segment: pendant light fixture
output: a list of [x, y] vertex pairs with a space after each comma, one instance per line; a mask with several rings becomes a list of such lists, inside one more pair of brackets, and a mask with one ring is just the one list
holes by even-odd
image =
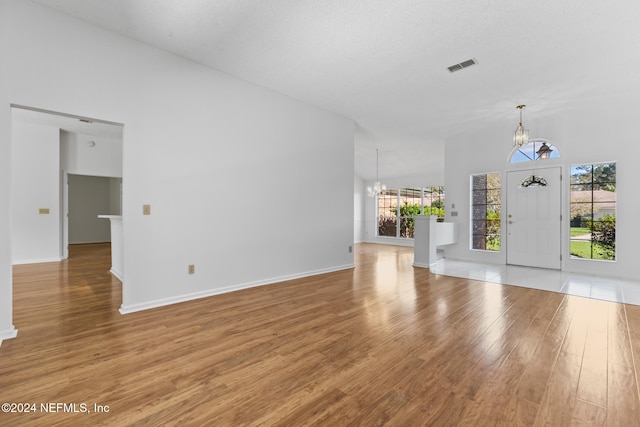
[[367, 186], [368, 196], [373, 198], [381, 194], [386, 189], [386, 185], [380, 183], [379, 178], [379, 151], [380, 150], [376, 149], [376, 180], [373, 187]]
[[513, 143], [514, 147], [521, 147], [528, 143], [529, 135], [529, 131], [523, 127], [522, 120], [522, 111], [525, 107], [525, 105], [518, 105], [516, 108], [520, 110], [520, 120], [519, 125], [514, 133], [513, 138]]

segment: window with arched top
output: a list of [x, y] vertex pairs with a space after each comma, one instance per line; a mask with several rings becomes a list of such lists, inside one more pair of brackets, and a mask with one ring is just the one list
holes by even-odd
[[560, 157], [558, 149], [550, 143], [550, 141], [542, 139], [535, 139], [520, 147], [516, 147], [511, 154], [510, 159], [510, 163], [533, 161], [551, 159]]

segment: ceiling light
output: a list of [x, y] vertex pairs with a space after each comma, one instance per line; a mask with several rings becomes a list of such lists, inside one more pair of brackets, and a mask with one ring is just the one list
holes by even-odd
[[522, 147], [524, 145], [528, 143], [529, 133], [528, 129], [524, 129], [522, 122], [522, 111], [525, 107], [525, 105], [520, 105], [515, 108], [520, 109], [520, 120], [519, 125], [514, 133], [513, 138], [513, 145], [518, 147]]
[[378, 174], [379, 170], [379, 151], [380, 150], [376, 149], [376, 182], [375, 182], [373, 187], [367, 187], [368, 195], [370, 197], [375, 197], [379, 195], [385, 190], [386, 190], [386, 185], [380, 183]]

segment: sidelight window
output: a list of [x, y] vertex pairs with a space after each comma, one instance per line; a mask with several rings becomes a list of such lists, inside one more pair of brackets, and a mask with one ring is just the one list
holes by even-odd
[[580, 258], [604, 260], [612, 261], [616, 259], [616, 205], [617, 201], [616, 182], [616, 163], [600, 163], [594, 164], [571, 166], [570, 189], [571, 198], [570, 205], [570, 253], [573, 258]]
[[500, 237], [501, 193], [501, 177], [500, 173], [490, 173], [486, 174], [471, 175], [471, 248], [477, 250], [500, 251], [501, 246]]

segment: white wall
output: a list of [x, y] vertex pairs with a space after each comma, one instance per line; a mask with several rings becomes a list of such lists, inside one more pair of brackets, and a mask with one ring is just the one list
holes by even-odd
[[[353, 254], [347, 251], [353, 240], [353, 140], [354, 126], [352, 121], [76, 20], [28, 2], [8, 1], [0, 3], [2, 21], [0, 100], [0, 124], [9, 126], [8, 109], [10, 103], [123, 123], [123, 219], [126, 280], [124, 284], [122, 311], [126, 312], [289, 278], [353, 267]], [[11, 299], [11, 285], [6, 248], [0, 248], [0, 300]], [[0, 176], [0, 236], [8, 234], [7, 198], [8, 174]], [[7, 133], [0, 131], [0, 163], [10, 171], [5, 154], [10, 152]], [[3, 303], [0, 330], [11, 329], [10, 303]], [[322, 205], [331, 207], [335, 215], [328, 215], [324, 209], [297, 209], [318, 204], [318, 195], [323, 193]], [[151, 216], [142, 216], [142, 204], [151, 204]], [[187, 275], [187, 264], [196, 264], [196, 275]]]
[[[554, 161], [546, 161], [544, 165], [559, 164], [563, 169], [563, 230], [562, 234], [563, 270], [587, 273], [638, 278], [640, 267], [637, 261], [639, 255], [637, 243], [640, 239], [640, 223], [636, 220], [640, 207], [640, 199], [637, 195], [637, 156], [632, 128], [628, 125], [634, 121], [637, 114], [636, 99], [609, 100], [605, 105], [598, 100], [548, 115], [529, 116], [526, 121], [532, 137], [549, 139], [559, 150], [561, 158]], [[483, 262], [506, 263], [506, 250], [496, 253], [469, 250], [470, 197], [469, 192], [469, 176], [474, 173], [501, 172], [505, 181], [506, 171], [511, 168], [535, 166], [535, 163], [509, 165], [507, 161], [511, 148], [512, 133], [515, 121], [499, 126], [488, 127], [471, 135], [461, 135], [446, 142], [445, 183], [447, 194], [447, 220], [458, 223], [458, 243], [445, 248], [445, 257]], [[606, 162], [617, 161], [617, 232], [616, 236], [617, 262], [607, 262], [573, 259], [569, 256], [568, 233], [569, 203], [569, 167], [576, 164]], [[455, 203], [460, 216], [451, 218], [451, 203]], [[508, 207], [503, 193], [503, 228]]]
[[[60, 159], [61, 168], [71, 174], [92, 176], [113, 177], [122, 177], [122, 138], [108, 138], [67, 132], [63, 130], [60, 133], [61, 152]], [[91, 147], [87, 142], [92, 141], [96, 144]]]
[[[11, 200], [12, 224], [12, 260], [14, 264], [53, 261], [60, 260], [60, 184], [59, 155], [60, 145], [58, 128], [15, 122], [12, 128], [13, 148], [12, 163], [20, 166], [12, 168], [12, 180], [13, 184]], [[41, 214], [39, 209], [48, 209], [49, 214]]]

